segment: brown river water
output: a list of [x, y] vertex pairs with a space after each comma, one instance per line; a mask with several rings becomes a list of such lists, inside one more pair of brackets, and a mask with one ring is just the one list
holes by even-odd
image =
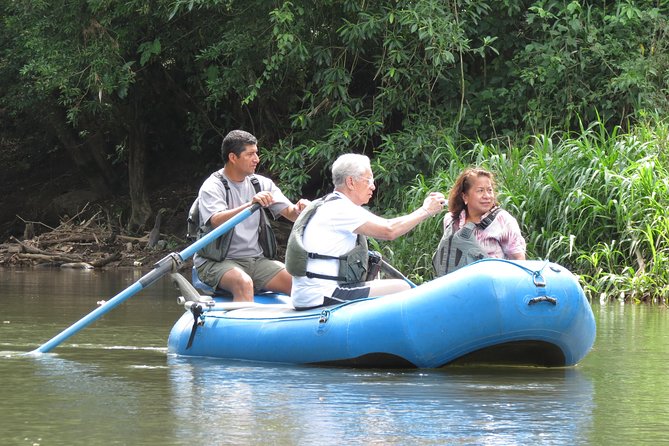
[[34, 356], [28, 354], [95, 308], [97, 301], [111, 298], [140, 278], [144, 272], [129, 270], [116, 271], [0, 270], [0, 444], [5, 445], [309, 445], [313, 444], [390, 445], [422, 444], [429, 445], [592, 445], [669, 444], [669, 379], [669, 315], [665, 307], [593, 303], [598, 335], [591, 353], [577, 367], [562, 369], [523, 368], [455, 367], [432, 370], [372, 370], [279, 365], [168, 356], [165, 348], [170, 328], [184, 310], [176, 304], [177, 292], [168, 278], [161, 279], [58, 346], [51, 353]]

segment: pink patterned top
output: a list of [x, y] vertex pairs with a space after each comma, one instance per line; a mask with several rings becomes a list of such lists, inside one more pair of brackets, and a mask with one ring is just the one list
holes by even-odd
[[[522, 235], [518, 224], [515, 218], [502, 208], [491, 224], [483, 231], [477, 228], [474, 231], [477, 240], [484, 251], [486, 251], [489, 257], [510, 259], [512, 254], [525, 253], [526, 249], [526, 243]], [[448, 211], [444, 219], [444, 230], [450, 225], [453, 219], [451, 213]], [[464, 209], [459, 216], [459, 228], [464, 227], [466, 220], [466, 214]], [[482, 219], [486, 217], [490, 212], [482, 215]]]

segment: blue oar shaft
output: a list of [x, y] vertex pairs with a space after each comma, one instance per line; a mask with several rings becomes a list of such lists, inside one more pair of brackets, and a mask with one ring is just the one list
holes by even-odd
[[239, 223], [249, 217], [250, 215], [261, 207], [257, 202], [250, 207], [239, 213], [192, 244], [188, 247], [181, 251], [180, 256], [183, 261], [193, 256], [197, 252], [230, 230]]
[[261, 206], [255, 204], [236, 215], [179, 253], [173, 253], [167, 256], [154, 265], [154, 269], [143, 276], [136, 282], [106, 302], [36, 349], [32, 353], [47, 353], [64, 341], [104, 315], [126, 300], [144, 288], [150, 285], [167, 273], [178, 267], [183, 261], [188, 259], [201, 249], [230, 230], [240, 222], [247, 218]]

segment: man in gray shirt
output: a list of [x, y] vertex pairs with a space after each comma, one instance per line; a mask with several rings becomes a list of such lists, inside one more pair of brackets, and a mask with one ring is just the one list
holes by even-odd
[[[270, 211], [273, 217], [283, 216], [293, 222], [310, 201], [301, 199], [295, 204], [288, 200], [271, 179], [254, 173], [259, 162], [257, 139], [251, 134], [241, 130], [233, 130], [224, 137], [221, 149], [224, 167], [211, 175], [202, 185], [198, 193], [199, 203], [200, 225], [208, 232], [222, 224], [256, 202]], [[268, 258], [262, 247], [264, 225], [261, 219], [262, 209], [236, 225], [230, 232], [197, 253], [194, 258], [194, 265], [201, 280], [209, 286], [226, 290], [232, 293], [234, 301], [253, 301], [254, 288], [283, 293], [290, 295], [292, 278], [281, 262]]]

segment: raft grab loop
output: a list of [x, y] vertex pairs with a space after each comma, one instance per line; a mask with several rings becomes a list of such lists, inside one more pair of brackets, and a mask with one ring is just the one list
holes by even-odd
[[[546, 281], [541, 272], [549, 265], [549, 261], [546, 260], [541, 268], [534, 271], [530, 269], [512, 262], [506, 261], [524, 270], [531, 275], [534, 284], [536, 288], [537, 296], [528, 301], [528, 305], [533, 305], [542, 302], [547, 302], [553, 305], [557, 305], [557, 298], [548, 296], [546, 292]], [[561, 271], [551, 266], [550, 269], [556, 272], [560, 272]]]
[[329, 319], [331, 312], [330, 314], [330, 310], [323, 310], [320, 315], [319, 321], [319, 325], [320, 324], [326, 323]]
[[541, 274], [541, 271], [535, 271], [533, 275], [533, 280], [534, 284], [537, 288], [541, 288], [545, 290], [546, 284], [545, 280]]
[[553, 297], [547, 296], [540, 296], [529, 300], [528, 305], [532, 305], [541, 302], [548, 302], [554, 305], [557, 305], [557, 299]]
[[542, 302], [547, 302], [553, 305], [557, 305], [557, 299], [546, 294], [546, 283], [545, 279], [542, 274], [542, 270], [547, 266], [547, 261], [540, 270], [534, 271], [532, 275], [534, 284], [537, 289], [538, 296], [529, 300], [528, 305], [536, 304]]

